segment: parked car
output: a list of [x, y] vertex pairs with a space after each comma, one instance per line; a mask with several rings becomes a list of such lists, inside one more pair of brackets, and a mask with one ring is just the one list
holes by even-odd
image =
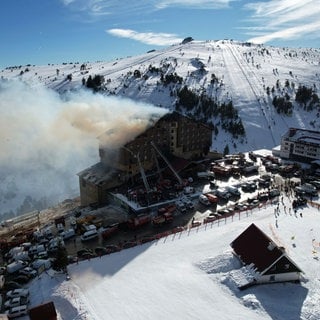
[[22, 287], [23, 286], [15, 281], [6, 281], [4, 284], [4, 289], [7, 290], [21, 289]]
[[226, 189], [231, 195], [236, 197], [240, 197], [241, 194], [238, 188], [233, 186], [227, 186]]
[[18, 272], [20, 273], [18, 274], [29, 276], [27, 277], [32, 278], [36, 277], [37, 273], [37, 271], [30, 267], [26, 267]]
[[310, 184], [314, 185], [317, 190], [320, 190], [320, 180], [312, 180], [311, 182], [310, 180]]
[[190, 194], [195, 192], [195, 189], [193, 187], [189, 186], [188, 186], [186, 187], [185, 187], [183, 192], [185, 193], [183, 194]]
[[29, 282], [30, 280], [30, 278], [28, 276], [24, 275], [19, 275], [15, 277], [14, 280], [16, 282], [20, 284], [25, 284]]
[[28, 267], [28, 263], [24, 261], [20, 260], [16, 261], [15, 261], [7, 265], [7, 273], [12, 274], [19, 271], [20, 270], [26, 267], [27, 265]]
[[219, 199], [214, 193], [214, 192], [210, 193], [206, 193], [205, 195], [208, 199], [211, 204], [217, 204], [219, 200]]
[[188, 199], [182, 199], [182, 201], [186, 207], [186, 208], [191, 210], [194, 209], [194, 205], [192, 201]]
[[309, 183], [305, 183], [300, 186], [297, 186], [295, 189], [296, 193], [301, 194], [306, 194], [310, 196], [317, 196], [318, 192], [315, 186]]
[[202, 193], [199, 197], [199, 201], [202, 205], [203, 204], [207, 206], [211, 206], [209, 205], [211, 204], [207, 197], [203, 194]]
[[27, 289], [19, 288], [21, 289], [17, 289], [11, 290], [6, 293], [6, 297], [8, 298], [21, 297], [28, 297], [29, 295], [29, 290]]
[[280, 190], [276, 189], [273, 189], [269, 191], [269, 197], [272, 198], [280, 196]]
[[39, 259], [44, 259], [48, 258], [48, 253], [47, 251], [44, 251], [40, 252], [37, 254], [36, 255], [34, 258]]
[[81, 255], [82, 256], [78, 258], [82, 259], [91, 259], [96, 257], [96, 255], [92, 252], [88, 252], [90, 251], [86, 252]]
[[116, 234], [119, 230], [119, 223], [116, 223], [109, 225], [105, 227], [104, 228], [102, 232], [101, 231], [101, 235], [103, 239], [107, 239], [111, 237], [112, 235]]
[[216, 195], [221, 199], [227, 201], [230, 199], [231, 195], [228, 191], [227, 189], [222, 188], [218, 188], [215, 192]]
[[259, 193], [258, 196], [258, 200], [262, 202], [267, 201], [269, 198], [269, 193], [265, 192], [266, 193]]
[[222, 216], [225, 215], [226, 215], [232, 212], [232, 209], [230, 212], [230, 210], [226, 208], [222, 208], [218, 210], [217, 213]]
[[48, 270], [51, 266], [51, 260], [47, 259], [36, 259], [36, 260], [32, 262], [31, 267], [37, 270], [41, 269], [39, 268], [45, 268], [43, 269]]
[[253, 182], [246, 182], [243, 184], [242, 185], [242, 190], [245, 192], [254, 192], [257, 188], [256, 183], [252, 181]]
[[86, 231], [82, 236], [81, 234], [81, 241], [87, 241], [92, 240], [98, 238], [98, 234], [97, 230], [88, 230], [90, 231]]
[[60, 233], [60, 237], [61, 236], [63, 240], [67, 240], [73, 238], [75, 235], [76, 237], [76, 234], [74, 228], [70, 228], [70, 229], [64, 231]]
[[56, 237], [54, 238], [49, 241], [48, 248], [48, 252], [51, 253], [57, 252], [57, 251], [60, 245], [60, 247], [65, 247], [65, 244], [62, 238], [63, 237]]
[[27, 297], [14, 297], [16, 298], [12, 298], [5, 301], [4, 306], [5, 309], [8, 309], [22, 305], [30, 303], [29, 302], [29, 298]]
[[96, 255], [101, 256], [107, 254], [107, 249], [104, 247], [96, 247], [94, 250], [96, 254]]
[[182, 201], [177, 201], [175, 204], [178, 211], [180, 211], [182, 213], [186, 213], [187, 211], [187, 209], [185, 205]]
[[258, 180], [258, 186], [261, 188], [269, 188], [270, 184], [270, 181], [260, 178]]
[[46, 249], [44, 245], [42, 244], [40, 245], [35, 245], [29, 248], [29, 251], [28, 251], [31, 256], [33, 256], [39, 254], [41, 252], [46, 251]]
[[6, 311], [6, 313], [9, 319], [11, 319], [23, 316], [28, 314], [28, 309], [27, 305], [22, 305], [14, 307]]
[[84, 248], [85, 249], [82, 249], [77, 252], [77, 256], [80, 258], [84, 258], [90, 255], [94, 255], [93, 254], [92, 250]]
[[121, 249], [119, 246], [115, 245], [108, 245], [106, 246], [107, 254], [109, 254], [120, 251]]

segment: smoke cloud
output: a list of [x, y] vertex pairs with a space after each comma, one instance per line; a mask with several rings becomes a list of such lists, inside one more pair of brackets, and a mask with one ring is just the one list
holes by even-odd
[[98, 150], [99, 142], [97, 138], [106, 131], [113, 132], [108, 138], [108, 147], [117, 148], [124, 144], [145, 130], [149, 123], [165, 114], [166, 110], [149, 105], [135, 102], [130, 100], [94, 94], [85, 90], [66, 94], [63, 96], [40, 85], [31, 87], [20, 81], [8, 81], [0, 83], [0, 201], [1, 209], [0, 214], [4, 215], [20, 213], [36, 209], [40, 209], [68, 198], [77, 196], [79, 192], [77, 173], [99, 161]]

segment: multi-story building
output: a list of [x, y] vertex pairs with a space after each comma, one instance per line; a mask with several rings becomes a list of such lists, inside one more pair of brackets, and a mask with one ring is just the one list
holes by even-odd
[[155, 168], [157, 164], [157, 157], [159, 153], [169, 159], [173, 156], [184, 159], [193, 160], [201, 159], [208, 153], [212, 143], [212, 130], [209, 126], [177, 113], [177, 112], [167, 114], [157, 121], [156, 123], [134, 139], [118, 149], [108, 147], [108, 131], [99, 138], [99, 148], [100, 162], [89, 168], [79, 173], [81, 204], [86, 205], [93, 203], [103, 203], [107, 197], [108, 190], [133, 179], [143, 171], [149, 171]]
[[283, 136], [281, 142], [280, 150], [280, 154], [281, 158], [285, 159], [289, 159], [295, 161], [311, 163], [312, 161], [320, 159], [320, 132], [318, 131], [309, 130], [294, 128], [290, 128]]

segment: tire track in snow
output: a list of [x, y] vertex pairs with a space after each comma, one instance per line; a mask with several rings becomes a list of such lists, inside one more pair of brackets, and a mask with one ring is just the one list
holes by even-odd
[[284, 127], [288, 128], [290, 127], [287, 122], [284, 116], [281, 114], [276, 113], [274, 109], [269, 107], [269, 105], [266, 101], [265, 96], [266, 96], [265, 91], [260, 89], [263, 88], [264, 83], [261, 80], [257, 75], [254, 68], [248, 63], [246, 59], [244, 59], [237, 49], [234, 47], [230, 47], [230, 51], [231, 49], [235, 57], [236, 56], [242, 67], [248, 70], [247, 74], [250, 74], [255, 80], [253, 81], [248, 79], [250, 82], [251, 87], [255, 87], [256, 91], [254, 92], [259, 92], [259, 94], [258, 101], [263, 114], [266, 118], [268, 123], [269, 123], [269, 129], [272, 130], [271, 128], [272, 124], [274, 118], [281, 119]]
[[255, 72], [248, 67], [248, 65], [246, 69], [245, 66], [247, 63], [245, 60], [245, 64], [241, 62], [239, 57], [237, 57], [238, 53], [234, 53], [235, 49], [231, 46], [227, 44], [224, 44], [224, 49], [225, 47], [224, 53], [227, 50], [235, 62], [242, 74], [242, 78], [247, 84], [248, 82], [249, 87], [254, 99], [250, 99], [253, 100], [257, 101], [257, 105], [258, 105], [260, 109], [260, 113], [263, 117], [265, 121], [266, 126], [265, 128], [269, 131], [274, 145], [276, 145], [276, 140], [274, 136], [273, 132], [271, 128], [271, 124], [266, 114], [262, 104], [261, 100], [264, 101], [264, 99], [260, 97], [263, 95], [260, 92], [260, 87], [259, 87], [251, 80], [250, 79], [248, 75], [251, 74], [256, 77]]

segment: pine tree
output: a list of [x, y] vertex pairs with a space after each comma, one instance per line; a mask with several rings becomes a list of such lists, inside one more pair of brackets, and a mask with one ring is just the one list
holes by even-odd
[[223, 154], [225, 155], [229, 154], [230, 150], [229, 152], [229, 148], [228, 144], [227, 144], [224, 149]]
[[58, 270], [66, 270], [67, 264], [68, 266], [68, 261], [67, 252], [61, 241], [58, 242], [58, 247], [57, 251], [55, 255], [55, 260], [53, 264], [53, 269]]

